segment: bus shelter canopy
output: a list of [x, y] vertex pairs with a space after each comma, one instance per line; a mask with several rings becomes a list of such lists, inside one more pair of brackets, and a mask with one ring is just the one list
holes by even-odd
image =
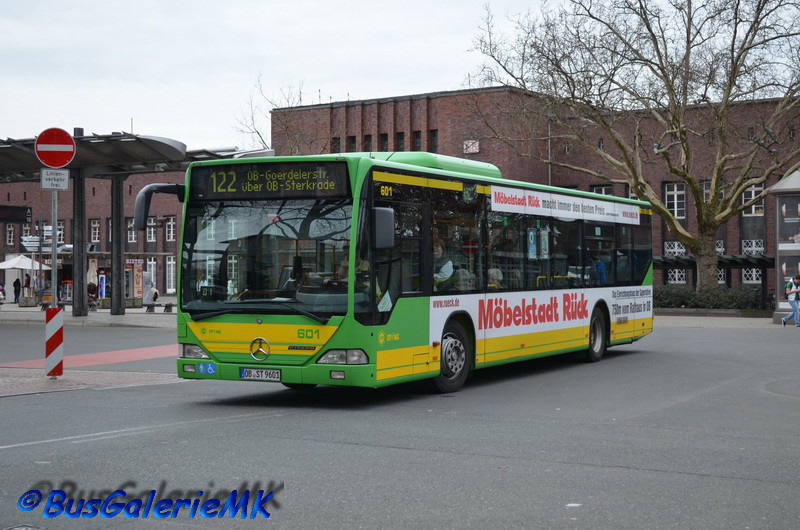
[[0, 269], [9, 269], [32, 270], [40, 270], [49, 271], [50, 267], [38, 261], [35, 261], [23, 255], [19, 255], [2, 262], [0, 262]]

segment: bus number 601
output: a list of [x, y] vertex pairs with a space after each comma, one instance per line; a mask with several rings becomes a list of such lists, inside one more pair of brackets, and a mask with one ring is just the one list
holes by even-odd
[[320, 331], [317, 329], [298, 329], [297, 334], [298, 338], [303, 339], [320, 339]]

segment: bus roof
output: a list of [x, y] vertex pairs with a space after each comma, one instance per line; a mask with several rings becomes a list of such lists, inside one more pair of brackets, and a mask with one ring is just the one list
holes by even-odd
[[[225, 159], [194, 162], [189, 167], [194, 167], [215, 164], [259, 162], [295, 161], [303, 159], [329, 160], [346, 159], [354, 162], [360, 159], [368, 159], [374, 162], [385, 162], [391, 166], [413, 168], [426, 168], [460, 176], [478, 182], [503, 186], [517, 186], [527, 188], [533, 188], [560, 194], [591, 197], [598, 199], [597, 193], [504, 178], [499, 168], [489, 163], [420, 151], [399, 151], [397, 152], [355, 152], [308, 155], [282, 156], [259, 158], [243, 158], [235, 160]], [[650, 206], [646, 201], [602, 194], [602, 199], [614, 202], [636, 203], [645, 206]]]

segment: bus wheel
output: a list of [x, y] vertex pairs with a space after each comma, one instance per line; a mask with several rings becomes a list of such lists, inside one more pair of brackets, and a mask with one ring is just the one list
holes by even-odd
[[595, 308], [591, 316], [589, 334], [589, 346], [585, 353], [585, 360], [588, 362], [596, 362], [601, 360], [606, 350], [608, 340], [606, 323], [604, 314], [602, 310]]
[[454, 392], [463, 386], [468, 376], [472, 360], [471, 345], [462, 326], [455, 322], [450, 322], [445, 328], [441, 343], [441, 361], [440, 373], [434, 380], [434, 384], [438, 391], [444, 393]]
[[284, 382], [283, 384], [286, 388], [294, 390], [306, 390], [311, 389], [317, 386], [316, 384], [291, 383]]

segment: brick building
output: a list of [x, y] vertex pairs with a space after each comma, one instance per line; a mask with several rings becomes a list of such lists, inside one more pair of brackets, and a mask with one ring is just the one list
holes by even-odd
[[[525, 149], [538, 151], [539, 157], [564, 162], [576, 160], [600, 169], [604, 166], [595, 155], [580, 145], [561, 139], [545, 140], [558, 135], [549, 133], [547, 120], [528, 125], [539, 131], [526, 131], [529, 145], [520, 147], [493, 138], [486, 129], [482, 115], [502, 112], [504, 108], [520, 108], [514, 100], [520, 97], [519, 91], [503, 88], [488, 89], [455, 91], [274, 109], [272, 115], [272, 145], [278, 155], [365, 151], [427, 151], [493, 163], [508, 178], [627, 197], [632, 196], [626, 184], [606, 182], [569, 169], [553, 167], [524, 154]], [[775, 284], [774, 269], [763, 268], [764, 259], [755, 267], [747, 267], [748, 256], [775, 255], [775, 220], [774, 201], [766, 200], [756, 204], [721, 227], [717, 234], [717, 250], [720, 255], [741, 257], [721, 260], [721, 268], [718, 274], [719, 284], [748, 285], [773, 293]], [[669, 174], [660, 162], [655, 161], [647, 167], [648, 180], [686, 227], [696, 228], [692, 197], [685, 185]], [[737, 104], [728, 142], [752, 142], [776, 104], [773, 100]], [[653, 238], [654, 253], [661, 263], [670, 263], [670, 257], [685, 255], [687, 249], [668, 234], [665, 223], [656, 217]], [[718, 140], [712, 137], [698, 137], [692, 145], [699, 172], [710, 171], [710, 161]], [[665, 266], [655, 271], [654, 283], [694, 283], [692, 269]], [[793, 125], [787, 124], [782, 149], [798, 149]], [[598, 145], [611, 145], [611, 140], [598, 133]], [[750, 189], [744, 197], [753, 197], [760, 189]], [[698, 107], [695, 118], [703, 120], [703, 109]], [[523, 94], [527, 98], [536, 103], [534, 94]]]

